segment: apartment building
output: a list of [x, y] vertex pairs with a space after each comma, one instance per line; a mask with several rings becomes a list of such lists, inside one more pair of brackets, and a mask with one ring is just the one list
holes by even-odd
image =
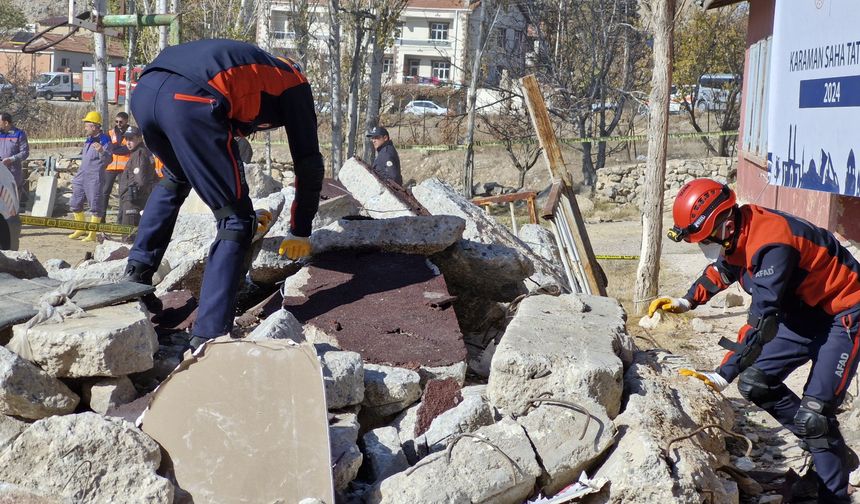
[[[393, 44], [386, 48], [383, 65], [385, 84], [409, 84], [459, 87], [467, 83], [478, 41], [479, 24], [485, 2], [465, 0], [411, 0], [401, 14]], [[523, 12], [515, 5], [498, 11], [487, 12], [487, 19], [493, 21], [486, 48], [487, 53], [485, 81], [495, 85], [507, 69], [522, 69], [525, 59], [527, 19]], [[258, 28], [258, 43], [269, 46], [272, 50], [288, 52], [296, 47], [294, 2], [290, 0], [271, 0], [268, 21], [261, 15]], [[308, 15], [311, 43], [319, 55], [327, 54], [329, 20], [327, 2], [310, 4]], [[341, 38], [345, 45], [352, 39], [348, 33], [342, 33]]]

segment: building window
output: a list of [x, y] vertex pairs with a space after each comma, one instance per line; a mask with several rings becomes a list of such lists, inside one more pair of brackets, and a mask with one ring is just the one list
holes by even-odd
[[387, 58], [387, 57], [383, 59], [382, 66], [382, 73], [385, 75], [390, 74], [392, 70], [393, 64], [393, 59], [391, 58]]
[[407, 74], [409, 76], [418, 76], [420, 69], [420, 60], [416, 59], [408, 59]]
[[431, 74], [433, 78], [436, 78], [442, 80], [450, 80], [451, 76], [451, 65], [449, 61], [432, 61], [432, 70]]
[[749, 52], [749, 68], [745, 77], [747, 90], [744, 113], [743, 151], [765, 159], [767, 155], [768, 123], [767, 119], [768, 107], [768, 90], [771, 47], [771, 39], [770, 37], [751, 46]]
[[289, 19], [289, 13], [281, 11], [272, 11], [271, 18], [271, 27], [272, 39], [281, 40], [294, 37], [295, 33], [291, 30]]
[[449, 23], [430, 23], [430, 40], [443, 41], [447, 41], [448, 37]]
[[68, 58], [61, 58], [61, 64], [59, 64], [63, 67], [69, 67], [69, 62]]

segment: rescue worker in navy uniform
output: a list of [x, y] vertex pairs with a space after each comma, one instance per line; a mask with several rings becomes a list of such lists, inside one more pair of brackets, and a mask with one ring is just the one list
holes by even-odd
[[[674, 227], [669, 233], [670, 239], [698, 243], [707, 256], [713, 260], [683, 298], [660, 297], [651, 303], [649, 316], [657, 310], [680, 313], [706, 303], [717, 293], [737, 281], [752, 297], [747, 323], [740, 329], [736, 343], [723, 337], [719, 344], [729, 350], [719, 367], [713, 373], [682, 369], [681, 374], [698, 378], [720, 392], [736, 379], [742, 396], [768, 412], [785, 427], [801, 439], [813, 457], [818, 502], [848, 502], [848, 450], [838, 427], [836, 412], [856, 371], [860, 344], [860, 265], [830, 232], [789, 214], [753, 205], [737, 205], [735, 193], [725, 185], [710, 179], [695, 179], [681, 188], [673, 206]], [[813, 364], [801, 399], [782, 382], [793, 371], [810, 360]]]
[[234, 135], [246, 136], [256, 131], [280, 127], [285, 128], [294, 165], [296, 193], [291, 210], [290, 231], [280, 246], [280, 253], [293, 260], [310, 254], [311, 223], [318, 209], [323, 175], [323, 159], [319, 149], [314, 101], [307, 79], [292, 61], [273, 56], [250, 44], [229, 40], [211, 39], [191, 42], [166, 48], [146, 67], [131, 99], [131, 109], [149, 148], [165, 165], [163, 181], [153, 189], [143, 213], [135, 242], [130, 252], [126, 273], [130, 280], [150, 284], [169, 243], [180, 207], [192, 187], [213, 211], [219, 230], [210, 250], [200, 295], [198, 317], [192, 329], [191, 347], [196, 348], [207, 340], [231, 332], [237, 291], [247, 267], [244, 259], [258, 227], [257, 217], [252, 206]]
[[397, 151], [390, 139], [389, 134], [386, 128], [377, 126], [371, 129], [366, 133], [366, 137], [370, 138], [376, 152], [376, 157], [372, 165], [372, 169], [383, 178], [389, 179], [401, 186], [403, 185], [399, 156]]

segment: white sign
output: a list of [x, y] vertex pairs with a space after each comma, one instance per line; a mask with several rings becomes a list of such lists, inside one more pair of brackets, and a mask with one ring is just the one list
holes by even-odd
[[770, 73], [768, 116], [768, 171], [771, 184], [845, 194], [855, 196], [860, 195], [860, 189], [856, 169], [855, 156], [860, 154], [860, 53], [860, 0], [776, 0]]

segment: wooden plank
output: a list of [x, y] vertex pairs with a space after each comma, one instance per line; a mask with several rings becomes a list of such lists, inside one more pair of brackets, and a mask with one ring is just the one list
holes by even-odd
[[528, 198], [528, 206], [530, 221], [531, 224], [538, 224], [537, 212], [536, 201], [536, 196]]
[[553, 182], [549, 195], [541, 211], [541, 217], [545, 220], [550, 220], [554, 217], [561, 195], [561, 182]]
[[567, 220], [577, 252], [586, 275], [585, 281], [589, 284], [591, 292], [603, 296], [607, 296], [602, 274], [598, 275], [599, 266], [594, 255], [581, 213], [572, 190], [572, 183], [564, 162], [560, 146], [554, 133], [547, 109], [536, 78], [532, 74], [521, 78], [521, 85], [533, 125], [546, 162], [554, 183], [560, 181], [562, 205], [557, 207], [557, 213]]
[[[18, 279], [6, 274], [0, 274], [0, 330], [25, 321], [33, 317], [37, 312], [34, 307], [42, 295], [56, 288], [61, 282], [46, 277], [27, 280]], [[154, 287], [130, 282], [116, 282], [80, 290], [73, 294], [72, 299], [77, 305], [84, 309], [92, 309], [116, 304], [141, 297], [155, 291]]]

